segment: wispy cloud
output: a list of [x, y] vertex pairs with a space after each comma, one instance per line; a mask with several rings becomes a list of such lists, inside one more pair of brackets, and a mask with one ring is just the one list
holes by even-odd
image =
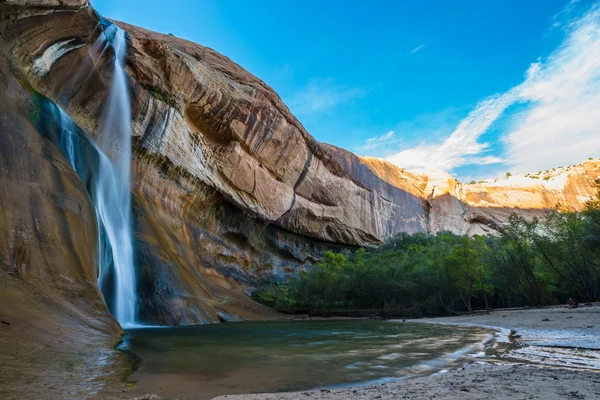
[[423, 49], [425, 46], [426, 45], [422, 44], [418, 46], [413, 49], [412, 49], [410, 53], [413, 54]]
[[385, 134], [379, 136], [368, 138], [363, 145], [358, 148], [359, 151], [371, 151], [398, 141], [395, 137], [394, 131], [390, 131]]
[[[442, 143], [434, 144], [423, 143], [415, 147], [400, 152], [387, 159], [406, 168], [438, 168], [448, 170], [464, 165], [472, 164], [483, 165], [503, 162], [516, 172], [543, 169], [553, 165], [575, 163], [600, 152], [600, 61], [600, 4], [596, 4], [585, 13], [560, 25], [565, 29], [566, 39], [548, 58], [532, 63], [526, 72], [523, 82], [504, 93], [493, 95], [480, 102]], [[505, 146], [505, 153], [502, 158], [490, 154], [490, 144], [477, 141], [507, 109], [516, 102], [526, 104], [525, 110], [508, 116], [508, 128], [502, 139]], [[572, 13], [572, 3], [564, 9]]]
[[324, 79], [313, 79], [293, 97], [290, 103], [291, 110], [297, 115], [305, 115], [323, 112], [342, 104], [347, 103], [359, 98], [364, 97], [367, 91], [362, 88], [353, 88], [342, 85], [336, 84], [333, 78], [328, 78]]
[[388, 160], [406, 168], [415, 168], [419, 169], [428, 168], [450, 170], [458, 166], [466, 164], [490, 164], [496, 162], [500, 162], [499, 158], [486, 155], [482, 157], [477, 157], [489, 148], [489, 143], [479, 143], [477, 140], [501, 114], [504, 110], [514, 102], [517, 97], [516, 90], [512, 90], [504, 94], [492, 96], [479, 103], [475, 109], [469, 113], [467, 117], [460, 122], [451, 135], [440, 144], [434, 145], [422, 144], [410, 149], [402, 151], [388, 158]]
[[515, 172], [523, 172], [544, 169], [553, 166], [579, 162], [588, 157], [600, 154], [600, 4], [596, 4], [590, 11], [581, 18], [568, 24], [569, 34], [563, 45], [544, 62], [536, 62], [530, 69], [531, 75], [521, 91], [521, 97], [526, 100], [532, 102], [532, 106], [526, 111], [515, 117], [514, 125], [505, 138], [507, 161]]

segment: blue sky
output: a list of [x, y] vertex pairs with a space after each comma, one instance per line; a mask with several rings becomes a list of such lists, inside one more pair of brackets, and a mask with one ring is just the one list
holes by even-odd
[[95, 8], [105, 16], [191, 40], [212, 48], [229, 57], [273, 87], [308, 130], [319, 140], [337, 145], [362, 155], [386, 158], [400, 166], [415, 169], [437, 168], [453, 173], [463, 180], [497, 176], [507, 171], [526, 172], [579, 162], [600, 155], [600, 12], [595, 1], [536, 0], [370, 1], [197, 0], [165, 2], [156, 0], [91, 0]]

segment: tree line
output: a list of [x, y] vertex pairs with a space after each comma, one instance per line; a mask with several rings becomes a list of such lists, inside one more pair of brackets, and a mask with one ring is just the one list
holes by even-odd
[[294, 275], [284, 284], [274, 284], [253, 294], [254, 299], [283, 312], [298, 313], [330, 314], [342, 310], [370, 310], [384, 316], [429, 316], [467, 312], [483, 309], [524, 306], [539, 306], [562, 303], [572, 297], [581, 302], [594, 301], [600, 299], [600, 179], [596, 197], [587, 202], [583, 211], [575, 211], [559, 205], [542, 219], [527, 220], [513, 213], [497, 236], [461, 236], [446, 232], [430, 235], [422, 233], [412, 234], [401, 233], [376, 248], [361, 248], [354, 252], [326, 252], [313, 269]]

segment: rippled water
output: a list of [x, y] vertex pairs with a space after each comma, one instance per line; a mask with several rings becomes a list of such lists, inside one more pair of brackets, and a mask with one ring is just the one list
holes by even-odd
[[466, 357], [482, 351], [482, 342], [491, 335], [489, 330], [470, 327], [457, 327], [389, 321], [357, 320], [247, 322], [172, 328], [150, 328], [129, 330], [125, 336], [122, 348], [139, 359], [138, 368], [130, 379], [137, 382], [135, 390], [141, 393], [154, 393], [186, 399], [202, 399], [224, 394], [302, 390], [314, 388], [333, 387], [359, 383], [375, 383], [433, 373], [463, 361]]

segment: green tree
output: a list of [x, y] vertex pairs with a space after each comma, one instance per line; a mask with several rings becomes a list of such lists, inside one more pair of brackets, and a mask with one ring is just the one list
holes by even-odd
[[600, 255], [600, 179], [595, 180], [596, 189], [596, 193], [594, 197], [585, 204], [584, 215], [588, 224], [588, 229], [589, 235], [586, 239], [586, 246], [597, 255]]
[[429, 268], [433, 277], [436, 281], [437, 300], [440, 307], [446, 312], [450, 314], [454, 314], [457, 308], [456, 301], [458, 297], [458, 293], [455, 278], [451, 266], [448, 262], [448, 258], [451, 253], [453, 248], [457, 241], [458, 237], [450, 232], [441, 232], [436, 235], [432, 243], [428, 248], [427, 255], [429, 262]]
[[553, 282], [553, 276], [546, 270], [539, 254], [534, 247], [531, 239], [532, 235], [539, 226], [539, 220], [527, 221], [522, 217], [514, 214], [509, 217], [508, 222], [503, 228], [499, 240], [491, 242], [489, 261], [493, 264], [498, 281], [510, 291], [518, 296], [522, 297], [528, 305], [533, 306], [546, 304], [550, 301], [554, 287]]
[[461, 237], [450, 253], [446, 258], [445, 262], [451, 266], [459, 292], [468, 312], [473, 312], [472, 298], [477, 292], [481, 293], [487, 309], [489, 307], [487, 297], [488, 285], [486, 281], [486, 266], [484, 259], [487, 248], [484, 237], [480, 236], [476, 236], [473, 238]]
[[575, 295], [581, 299], [588, 301], [594, 301], [600, 296], [600, 259], [586, 243], [586, 239], [589, 235], [589, 224], [584, 214], [565, 209], [561, 209], [548, 214], [542, 229], [532, 235], [532, 239], [543, 260], [547, 265], [559, 278], [561, 288], [570, 296]]

